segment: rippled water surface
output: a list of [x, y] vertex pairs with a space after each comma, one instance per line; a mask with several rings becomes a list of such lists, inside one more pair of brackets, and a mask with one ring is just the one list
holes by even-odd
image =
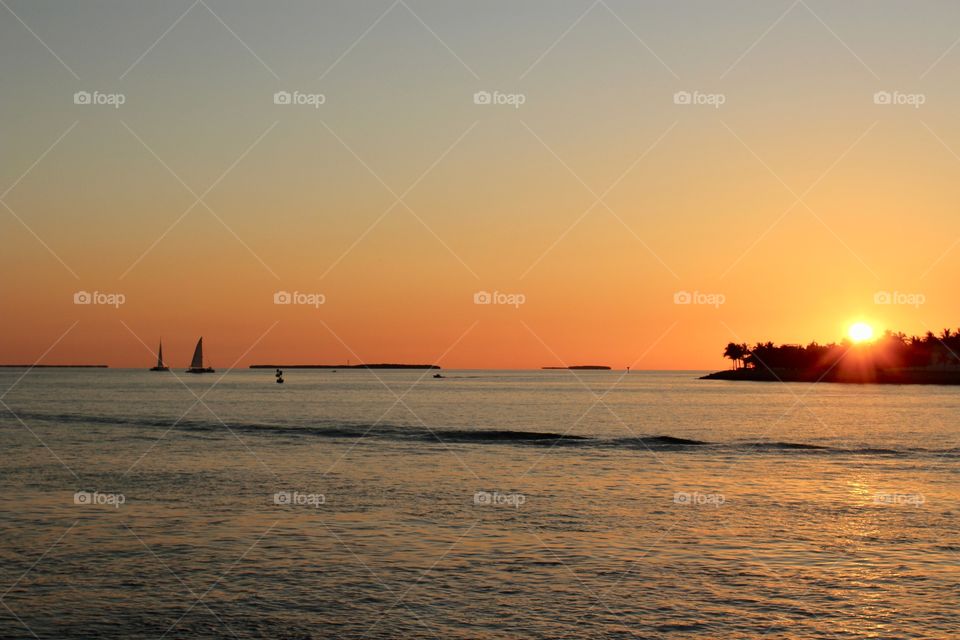
[[817, 385], [699, 381], [692, 372], [527, 372], [445, 371], [443, 380], [421, 371], [286, 371], [286, 385], [273, 384], [273, 371], [237, 371], [200, 376], [117, 370], [6, 370], [0, 370], [0, 412], [0, 637], [79, 638], [121, 637], [354, 638], [954, 638], [960, 636], [960, 389], [930, 386]]

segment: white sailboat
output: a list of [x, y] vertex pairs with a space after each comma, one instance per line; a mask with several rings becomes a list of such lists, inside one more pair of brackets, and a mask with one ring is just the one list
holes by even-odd
[[157, 365], [149, 370], [152, 371], [169, 371], [169, 367], [165, 365], [163, 360], [162, 345], [162, 339], [159, 346]]
[[212, 367], [203, 367], [203, 340], [201, 336], [196, 345], [190, 367], [185, 371], [188, 373], [211, 373], [215, 371]]

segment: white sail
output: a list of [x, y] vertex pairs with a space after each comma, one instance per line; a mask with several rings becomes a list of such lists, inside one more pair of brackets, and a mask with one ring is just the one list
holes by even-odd
[[190, 367], [194, 369], [199, 369], [203, 368], [202, 338], [201, 337], [198, 342], [195, 349], [191, 363]]

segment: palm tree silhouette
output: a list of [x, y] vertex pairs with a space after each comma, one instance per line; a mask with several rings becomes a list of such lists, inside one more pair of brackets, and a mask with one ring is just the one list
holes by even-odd
[[724, 348], [723, 357], [731, 359], [733, 370], [743, 366], [743, 359], [749, 352], [748, 348], [746, 344], [738, 344], [731, 342]]

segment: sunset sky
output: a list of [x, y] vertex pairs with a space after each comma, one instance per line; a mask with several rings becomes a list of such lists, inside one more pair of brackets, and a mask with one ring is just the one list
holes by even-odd
[[[726, 342], [841, 340], [854, 320], [913, 333], [960, 326], [956, 281], [960, 265], [960, 131], [956, 116], [960, 98], [960, 4], [944, 2], [628, 2], [623, 0], [516, 2], [399, 1], [283, 2], [282, 12], [249, 0], [53, 3], [39, 0], [7, 0], [0, 8], [0, 203], [0, 363], [103, 363], [118, 367], [147, 367], [160, 337], [170, 366], [185, 367], [197, 337], [203, 334], [208, 362], [219, 369], [256, 363], [421, 362], [452, 368], [531, 368], [583, 363], [647, 369], [722, 368]], [[323, 294], [322, 306], [273, 304], [277, 291]], [[74, 304], [77, 291], [123, 294], [121, 306]], [[123, 105], [74, 104], [74, 93], [123, 94]], [[479, 291], [522, 295], [523, 305], [474, 304]], [[474, 103], [475, 92], [522, 94], [523, 105]], [[274, 93], [323, 94], [324, 104], [274, 104]], [[677, 292], [695, 293], [723, 304], [675, 304]], [[676, 92], [686, 92], [722, 104], [676, 104]], [[894, 305], [874, 302], [885, 291]]]

